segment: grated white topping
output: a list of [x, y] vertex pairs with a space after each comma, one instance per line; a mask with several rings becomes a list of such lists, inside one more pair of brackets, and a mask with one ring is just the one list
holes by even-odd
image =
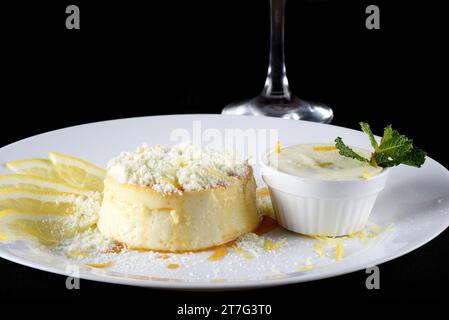
[[107, 166], [108, 174], [122, 183], [146, 185], [157, 191], [166, 193], [201, 190], [221, 186], [228, 186], [234, 183], [236, 179], [247, 175], [249, 168], [247, 161], [242, 161], [235, 153], [206, 148], [201, 148], [190, 143], [180, 143], [170, 148], [160, 145], [150, 147], [144, 144], [133, 152], [123, 152], [118, 156], [109, 161]]
[[[102, 198], [102, 194], [96, 191], [92, 191], [86, 195], [73, 195], [74, 206], [72, 212], [64, 218], [60, 227], [63, 232], [71, 232], [76, 231], [74, 236], [66, 239], [60, 242], [56, 249], [71, 257], [77, 257], [76, 254], [84, 255], [99, 254], [111, 249], [116, 245], [115, 241], [105, 238], [96, 227], [96, 223], [98, 219], [98, 214], [101, 206]], [[56, 233], [61, 230], [55, 230]]]
[[100, 210], [102, 199], [102, 194], [96, 191], [92, 191], [84, 195], [71, 195], [70, 197], [74, 205], [70, 213], [66, 216], [64, 218], [60, 227], [64, 230], [83, 230], [92, 226], [95, 225], [98, 219], [98, 214]]
[[265, 244], [266, 238], [262, 236], [260, 236], [254, 233], [246, 233], [238, 238], [236, 241], [236, 245], [241, 249], [249, 253], [253, 256], [257, 257], [264, 253]]
[[77, 253], [93, 255], [97, 255], [101, 253], [112, 249], [116, 244], [114, 240], [108, 239], [102, 235], [100, 231], [96, 228], [90, 228], [85, 231], [77, 234], [73, 237], [65, 240], [60, 243], [57, 249], [72, 257], [77, 257], [72, 254]]

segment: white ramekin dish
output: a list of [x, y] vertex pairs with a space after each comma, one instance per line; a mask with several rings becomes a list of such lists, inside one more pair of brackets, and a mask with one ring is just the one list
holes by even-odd
[[385, 169], [368, 180], [354, 180], [332, 181], [297, 176], [282, 172], [268, 165], [267, 156], [274, 150], [271, 150], [261, 157], [261, 172], [263, 180], [267, 183], [276, 217], [280, 225], [289, 230], [306, 235], [331, 236], [345, 236], [359, 231], [364, 228], [378, 195], [385, 185], [389, 169]]

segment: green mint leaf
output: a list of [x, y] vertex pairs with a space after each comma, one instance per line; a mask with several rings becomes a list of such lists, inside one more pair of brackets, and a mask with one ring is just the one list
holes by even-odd
[[368, 124], [360, 121], [360, 125], [363, 132], [367, 134], [374, 149], [369, 160], [358, 154], [344, 143], [339, 136], [335, 141], [335, 145], [341, 155], [355, 159], [360, 161], [369, 163], [373, 166], [385, 167], [392, 167], [401, 164], [417, 167], [421, 167], [425, 161], [426, 156], [426, 152], [418, 148], [413, 145], [413, 140], [401, 134], [390, 125], [386, 126], [380, 143], [377, 142]]
[[381, 145], [384, 141], [389, 140], [391, 139], [393, 134], [393, 130], [391, 125], [388, 125], [388, 126], [384, 128], [384, 130], [382, 138], [380, 143]]
[[427, 153], [420, 148], [414, 147], [408, 154], [404, 155], [403, 159], [400, 161], [404, 164], [411, 166], [417, 167], [419, 168], [424, 164]]
[[413, 151], [413, 141], [407, 137], [401, 134], [395, 130], [389, 124], [384, 130], [384, 134], [382, 138], [381, 143], [375, 151], [373, 155], [378, 165], [382, 167], [390, 167], [398, 165], [402, 163], [412, 156], [408, 154]]
[[410, 150], [403, 153], [398, 153], [396, 149], [390, 156], [390, 152], [384, 152], [379, 154], [374, 152], [374, 156], [378, 165], [382, 167], [390, 167], [395, 166], [401, 164], [417, 167], [421, 167], [425, 163], [426, 152], [416, 147], [412, 147]]
[[375, 149], [373, 150], [377, 150], [378, 146], [378, 144], [370, 128], [369, 124], [363, 122], [358, 123], [360, 124], [362, 131], [368, 135], [372, 146]]
[[337, 137], [335, 140], [335, 145], [336, 147], [339, 151], [340, 155], [352, 158], [360, 161], [369, 163], [369, 160], [363, 157], [358, 154], [344, 143], [341, 137]]
[[401, 134], [396, 130], [394, 130], [390, 124], [384, 129], [384, 133], [379, 146], [373, 154], [377, 164], [381, 167], [389, 167], [396, 166], [400, 164], [403, 164], [416, 167], [420, 167], [425, 161], [426, 153], [422, 150], [413, 146], [413, 140]]

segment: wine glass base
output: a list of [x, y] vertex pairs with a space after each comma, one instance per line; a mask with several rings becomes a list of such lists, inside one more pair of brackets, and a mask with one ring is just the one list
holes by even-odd
[[236, 103], [229, 104], [222, 110], [222, 114], [229, 115], [241, 115], [264, 116], [278, 117], [286, 119], [301, 120], [324, 123], [331, 123], [333, 116], [333, 112], [331, 108], [321, 103], [310, 102], [294, 97], [290, 99], [280, 98], [267, 98], [262, 96], [258, 96], [252, 99]]

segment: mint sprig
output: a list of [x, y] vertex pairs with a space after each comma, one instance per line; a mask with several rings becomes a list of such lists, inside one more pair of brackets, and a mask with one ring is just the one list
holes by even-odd
[[360, 125], [363, 132], [367, 134], [374, 150], [371, 154], [370, 159], [368, 159], [358, 154], [344, 143], [341, 137], [337, 137], [335, 141], [335, 145], [341, 155], [355, 159], [364, 162], [368, 163], [375, 167], [392, 167], [401, 164], [417, 167], [420, 168], [425, 161], [426, 152], [414, 146], [413, 145], [413, 140], [401, 134], [389, 125], [385, 127], [381, 141], [378, 143], [371, 130], [369, 124], [360, 121]]

